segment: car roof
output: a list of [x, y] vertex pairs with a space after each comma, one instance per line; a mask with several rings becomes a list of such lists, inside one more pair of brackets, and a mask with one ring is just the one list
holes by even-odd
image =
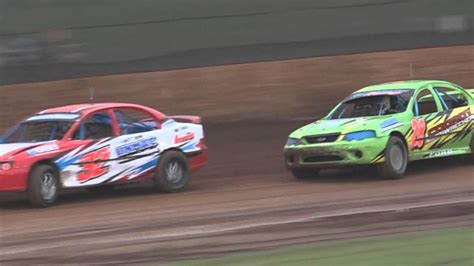
[[451, 84], [451, 83], [445, 81], [433, 80], [408, 80], [404, 81], [397, 81], [379, 84], [368, 86], [361, 89], [356, 92], [363, 92], [385, 90], [392, 90], [411, 89], [415, 90], [426, 86], [427, 85], [434, 83], [438, 83]]
[[124, 103], [89, 103], [85, 104], [78, 104], [59, 107], [47, 109], [40, 112], [38, 114], [64, 113], [77, 113], [82, 115], [86, 115], [98, 111], [111, 108], [135, 108], [147, 110], [153, 113], [162, 115], [161, 113], [151, 108], [136, 104]]

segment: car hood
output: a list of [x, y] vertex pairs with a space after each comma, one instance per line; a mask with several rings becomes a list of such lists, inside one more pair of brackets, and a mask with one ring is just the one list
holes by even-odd
[[25, 143], [14, 143], [0, 144], [0, 160], [8, 160], [10, 157], [22, 152], [28, 152], [30, 155], [34, 155], [45, 152], [59, 149], [55, 141], [51, 142], [49, 141], [47, 142]]
[[384, 118], [375, 116], [373, 117], [352, 118], [346, 119], [341, 119], [319, 120], [295, 130], [290, 136], [294, 138], [300, 138], [304, 136], [315, 135], [321, 135], [335, 133], [344, 133], [356, 131], [372, 129], [372, 125], [374, 121], [381, 121], [388, 118]]

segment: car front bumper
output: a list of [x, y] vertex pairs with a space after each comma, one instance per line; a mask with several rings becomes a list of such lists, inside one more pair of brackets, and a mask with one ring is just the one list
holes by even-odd
[[388, 138], [380, 137], [378, 138], [372, 138], [359, 141], [338, 141], [330, 143], [290, 146], [285, 146], [284, 153], [286, 166], [291, 169], [294, 168], [327, 168], [348, 166], [353, 165], [370, 164], [383, 162], [384, 160], [383, 152]]
[[14, 169], [3, 171], [5, 170], [0, 170], [0, 192], [22, 192], [26, 190], [27, 188], [27, 176], [28, 174], [27, 169], [21, 168], [12, 168]]

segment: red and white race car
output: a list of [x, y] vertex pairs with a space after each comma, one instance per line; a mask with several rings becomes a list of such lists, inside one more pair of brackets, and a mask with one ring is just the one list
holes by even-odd
[[207, 163], [207, 147], [204, 141], [203, 127], [198, 116], [167, 116], [151, 108], [133, 104], [109, 103], [83, 104], [50, 109], [38, 113], [26, 119], [8, 131], [0, 140], [0, 192], [27, 192], [29, 199], [34, 206], [46, 207], [54, 203], [61, 188], [86, 187], [96, 188], [152, 178], [158, 189], [167, 192], [177, 192], [183, 190], [188, 182], [190, 173], [199, 169]]

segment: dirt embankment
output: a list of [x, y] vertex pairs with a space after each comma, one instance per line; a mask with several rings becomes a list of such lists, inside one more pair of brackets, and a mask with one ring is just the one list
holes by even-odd
[[100, 102], [132, 102], [151, 106], [170, 114], [194, 114], [203, 116], [207, 121], [217, 122], [253, 119], [258, 120], [268, 120], [283, 119], [300, 116], [312, 116], [324, 114], [337, 101], [356, 89], [370, 84], [410, 78], [410, 63], [413, 67], [413, 79], [435, 79], [448, 80], [464, 86], [474, 86], [474, 45], [462, 46], [337, 56], [222, 66], [136, 74], [116, 75], [48, 82], [0, 86], [1, 99], [0, 110], [0, 131], [23, 117], [39, 110], [50, 107], [85, 102], [89, 101], [89, 88], [95, 88], [95, 101]]

